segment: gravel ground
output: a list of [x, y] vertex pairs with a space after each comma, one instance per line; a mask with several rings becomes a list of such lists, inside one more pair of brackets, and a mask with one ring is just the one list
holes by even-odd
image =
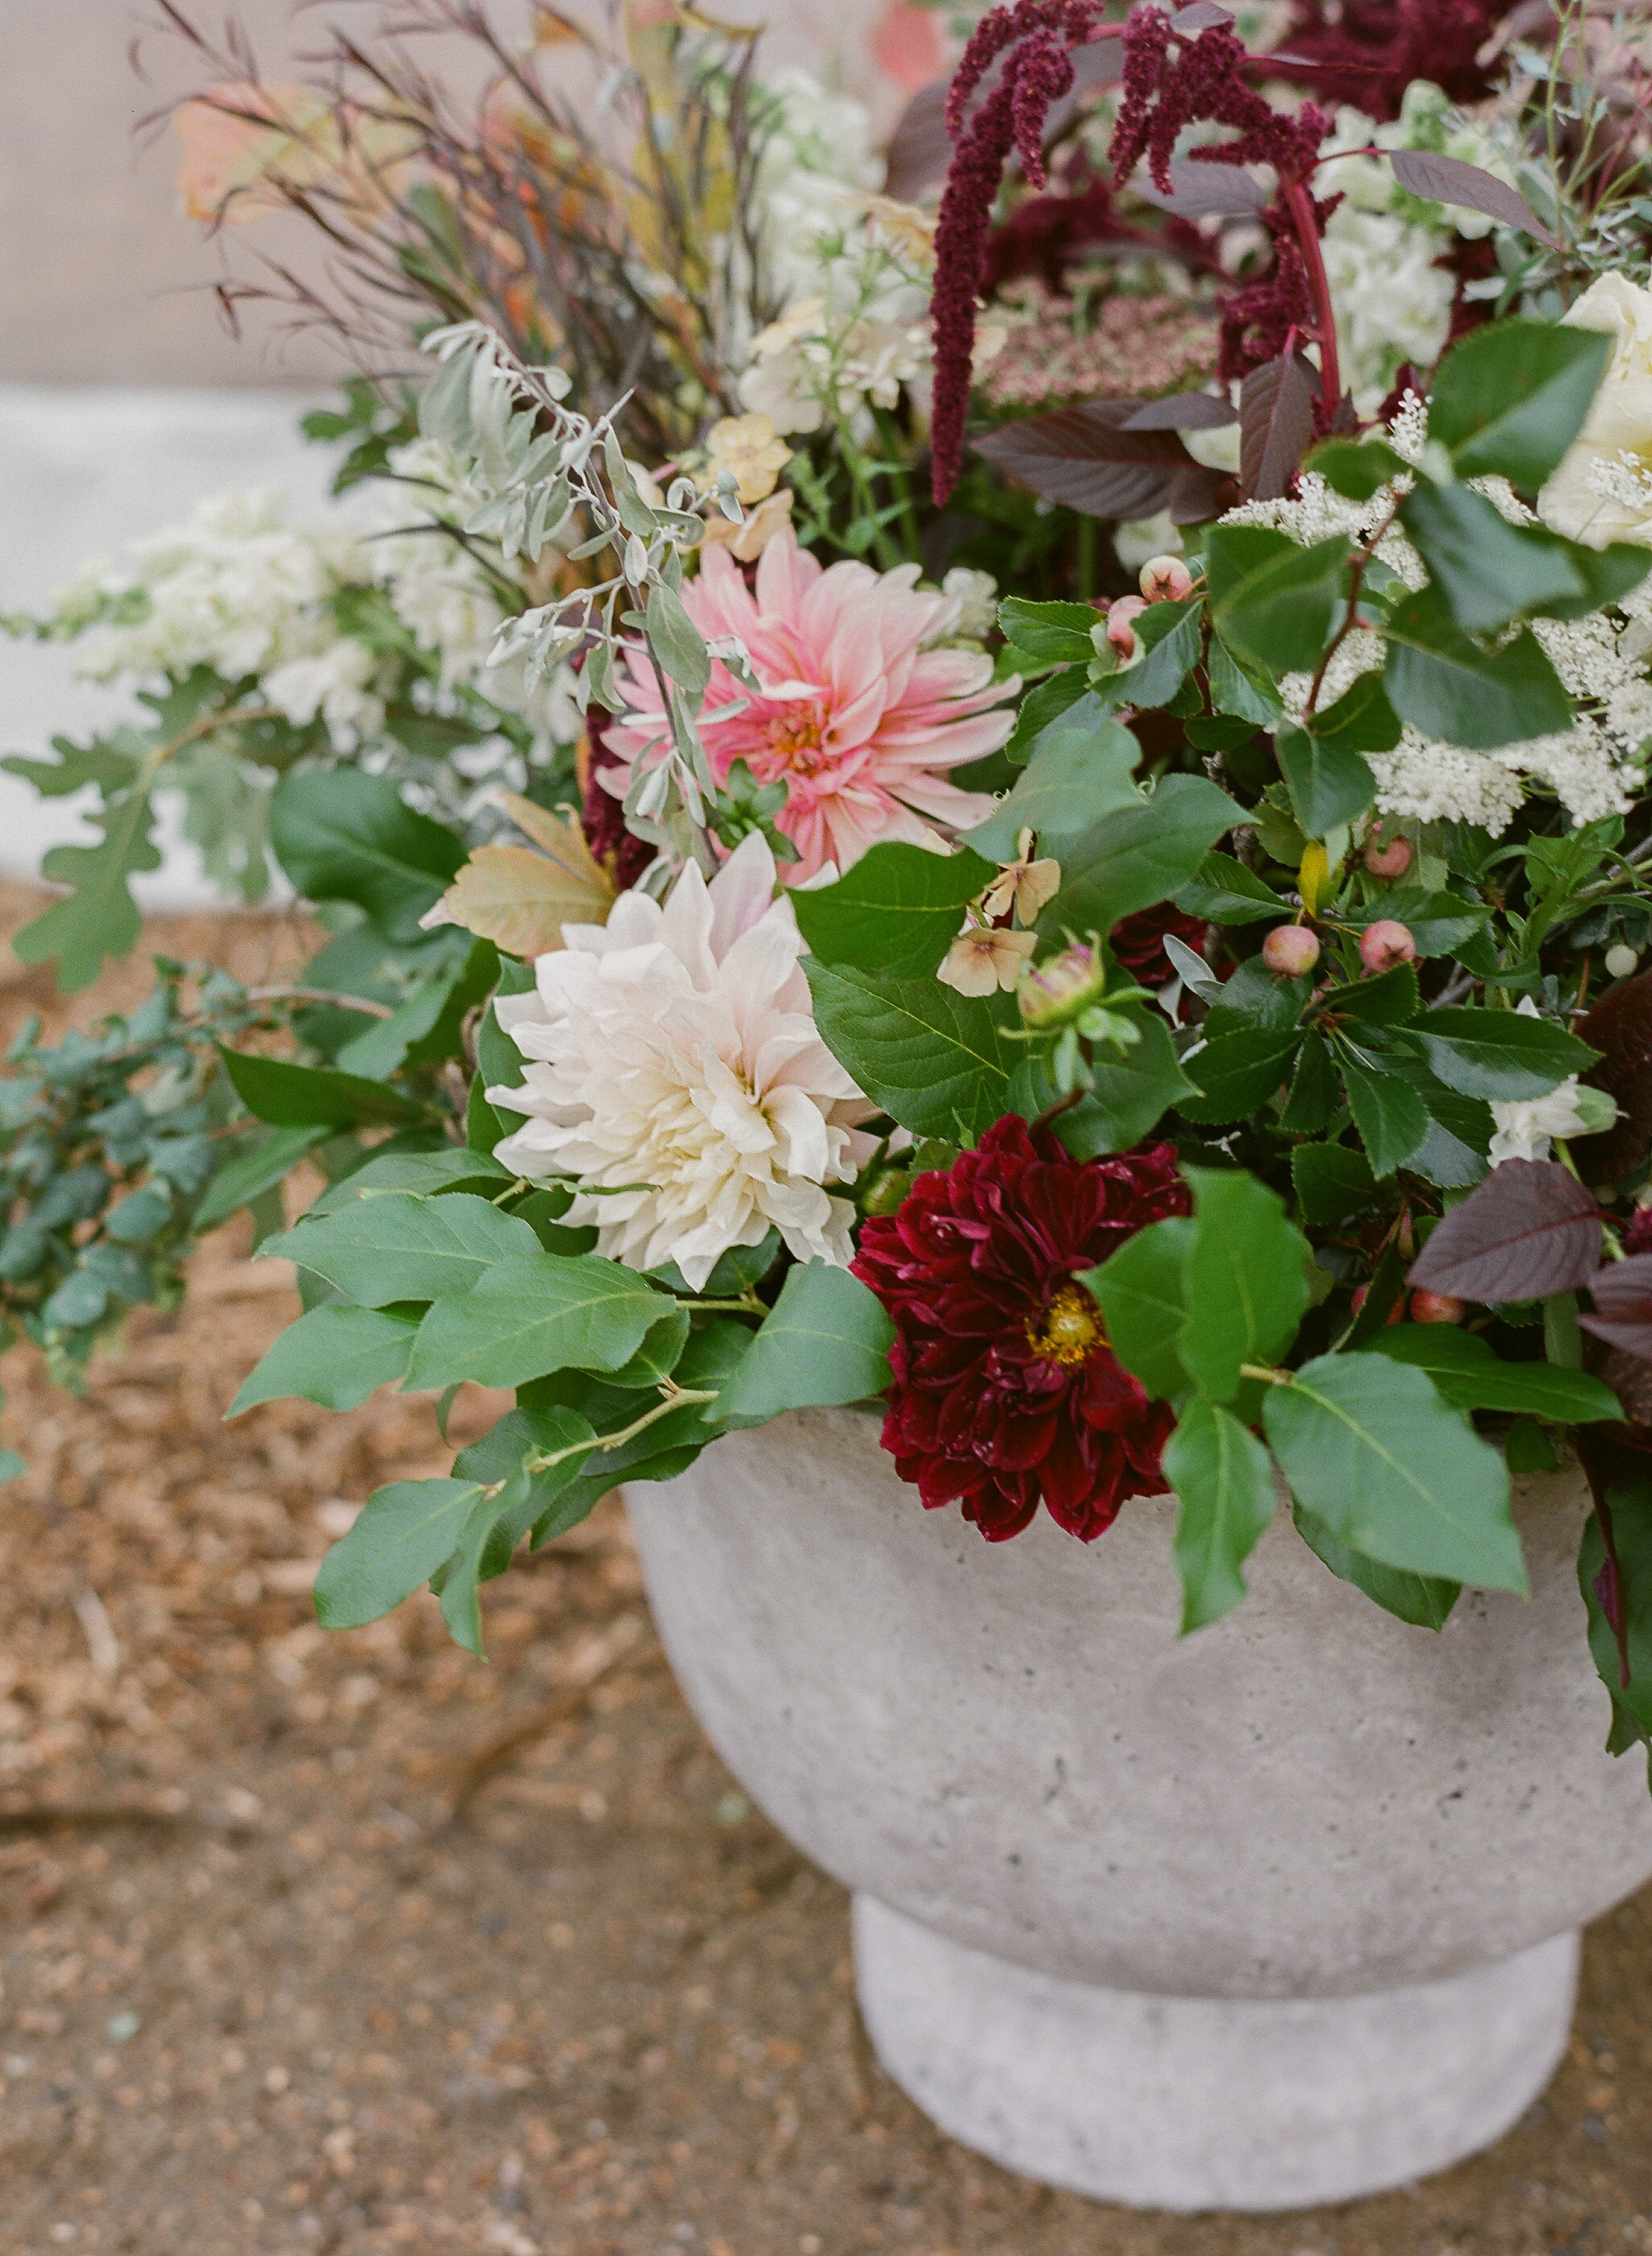
[[[221, 1424], [238, 1378], [297, 1306], [274, 1265], [250, 1265], [233, 1228], [202, 1249], [191, 1301], [176, 1317], [141, 1313], [82, 1405], [47, 1392], [24, 1351], [5, 1357], [6, 1436], [32, 1463], [0, 1514], [0, 2252], [127, 2252], [141, 2256], [1508, 2256], [1652, 2250], [1652, 1893], [1593, 1931], [1575, 2042], [1550, 2093], [1494, 2153], [1416, 2189], [1346, 2209], [1262, 2220], [1137, 2217], [1024, 2185], [942, 2139], [876, 2069], [854, 2012], [844, 1897], [755, 1814], [698, 1733], [654, 1644], [618, 1505], [489, 1590], [488, 1666], [453, 1649], [427, 1598], [369, 1631], [327, 1638], [310, 1618], [308, 1582], [346, 1504], [384, 1479], [445, 1468], [426, 1406], [380, 1397], [345, 1419], [285, 1403]], [[172, 919], [154, 927], [155, 944], [258, 971], [292, 946], [284, 927]], [[0, 1019], [51, 1005], [49, 988], [9, 960], [0, 967]], [[128, 970], [74, 1011], [79, 1019], [141, 985]], [[496, 1414], [480, 1396], [455, 1413], [467, 1435]], [[27, 899], [0, 894], [9, 929]]]

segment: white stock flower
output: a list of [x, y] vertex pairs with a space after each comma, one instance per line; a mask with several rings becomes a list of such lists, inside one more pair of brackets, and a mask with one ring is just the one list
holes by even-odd
[[803, 947], [789, 899], [774, 900], [775, 867], [766, 841], [750, 835], [707, 885], [691, 862], [664, 906], [636, 890], [620, 895], [606, 927], [565, 926], [562, 949], [538, 960], [536, 991], [497, 1004], [498, 1017], [527, 1061], [524, 1087], [491, 1089], [489, 1101], [530, 1117], [496, 1148], [503, 1162], [528, 1177], [572, 1176], [579, 1184], [567, 1219], [599, 1229], [598, 1251], [642, 1272], [674, 1260], [691, 1287], [700, 1288], [724, 1251], [758, 1244], [773, 1226], [796, 1257], [847, 1265], [854, 1207], [824, 1186], [850, 1181], [876, 1147], [854, 1124], [872, 1110], [819, 1036], [799, 958]]
[[1617, 540], [1652, 545], [1652, 293], [1616, 272], [1599, 277], [1564, 316], [1564, 324], [1602, 331], [1613, 339], [1611, 356], [1581, 433], [1537, 497], [1538, 515], [1551, 529], [1598, 548]]
[[352, 734], [359, 739], [375, 732], [383, 722], [383, 704], [370, 690], [379, 661], [363, 644], [341, 637], [316, 656], [292, 659], [266, 673], [262, 686], [268, 702], [296, 725], [307, 725], [320, 716], [334, 734]]
[[[1456, 282], [1451, 273], [1435, 263], [1449, 238], [1388, 212], [1372, 212], [1348, 200], [1332, 212], [1323, 241], [1323, 255], [1336, 316], [1343, 379], [1362, 412], [1372, 413], [1388, 391], [1403, 361], [1425, 368], [1437, 360], [1446, 341]], [[1349, 164], [1335, 167], [1334, 186], [1344, 187], [1342, 174], [1354, 168]]]
[[998, 590], [995, 576], [986, 571], [966, 567], [953, 567], [946, 573], [941, 583], [942, 593], [958, 603], [960, 610], [949, 633], [956, 639], [983, 642], [997, 625]]
[[[1610, 1126], [1618, 1111], [1613, 1099], [1594, 1089], [1581, 1089], [1576, 1074], [1536, 1099], [1492, 1101], [1490, 1108], [1497, 1128], [1488, 1149], [1494, 1168], [1512, 1159], [1540, 1162], [1551, 1157], [1551, 1141], [1600, 1132]], [[1542, 1015], [1529, 996], [1518, 1006], [1519, 1014], [1531, 1018]]]

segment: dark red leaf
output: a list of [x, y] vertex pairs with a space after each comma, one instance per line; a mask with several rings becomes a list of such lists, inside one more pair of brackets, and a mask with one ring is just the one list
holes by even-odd
[[885, 194], [899, 201], [916, 202], [946, 175], [953, 147], [944, 120], [950, 81], [944, 77], [919, 88], [910, 99], [895, 126], [887, 153]]
[[1571, 1142], [1569, 1148], [1583, 1178], [1592, 1183], [1611, 1183], [1630, 1174], [1652, 1150], [1652, 970], [1626, 980], [1607, 991], [1575, 1026], [1576, 1034], [1602, 1054], [1584, 1077], [1589, 1084], [1611, 1095], [1618, 1103], [1620, 1117], [1608, 1131]]
[[1206, 429], [1227, 427], [1238, 419], [1230, 401], [1215, 394], [1194, 390], [1165, 395], [1145, 401], [1135, 408], [1121, 427], [1130, 431], [1164, 429]]
[[1284, 497], [1314, 437], [1313, 405], [1318, 385], [1318, 373], [1303, 354], [1294, 351], [1290, 356], [1273, 359], [1253, 370], [1242, 381], [1240, 403], [1241, 488], [1247, 499], [1270, 500]]
[[1191, 0], [1191, 4], [1178, 11], [1171, 18], [1171, 30], [1185, 39], [1217, 24], [1232, 24], [1234, 19], [1231, 11], [1217, 4], [1219, 0]]
[[1463, 160], [1431, 152], [1411, 150], [1384, 151], [1401, 185], [1416, 195], [1478, 211], [1515, 227], [1552, 248], [1560, 248], [1556, 237], [1514, 188], [1487, 172]]
[[1593, 1283], [1600, 1264], [1603, 1226], [1592, 1195], [1559, 1163], [1511, 1160], [1497, 1167], [1466, 1199], [1441, 1219], [1408, 1275], [1410, 1285], [1467, 1301], [1511, 1302], [1536, 1299]]
[[1144, 170], [1133, 177], [1128, 184], [1133, 194], [1181, 218], [1193, 220], [1218, 216], [1254, 215], [1268, 207], [1272, 194], [1241, 167], [1220, 162], [1199, 163], [1175, 158], [1169, 166], [1171, 187], [1169, 194], [1156, 186]]
[[1579, 1315], [1579, 1323], [1596, 1336], [1634, 1356], [1652, 1360], [1652, 1254], [1639, 1254], [1604, 1265], [1590, 1281], [1594, 1313]]
[[1045, 414], [1023, 418], [975, 437], [975, 450], [1015, 482], [1080, 513], [1108, 519], [1149, 516], [1177, 500], [1188, 505], [1207, 490], [1213, 501], [1221, 476], [1195, 463], [1172, 429], [1125, 427], [1142, 403], [1126, 399], [1091, 402]]

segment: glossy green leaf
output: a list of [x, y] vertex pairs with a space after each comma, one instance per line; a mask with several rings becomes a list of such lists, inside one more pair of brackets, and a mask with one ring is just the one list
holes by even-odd
[[380, 1386], [394, 1384], [405, 1377], [417, 1326], [417, 1320], [364, 1307], [328, 1304], [307, 1311], [280, 1334], [240, 1389], [228, 1414], [232, 1419], [264, 1401], [291, 1396], [301, 1397], [337, 1413], [356, 1407]]
[[1131, 1013], [1141, 1038], [1121, 1052], [1098, 1047], [1092, 1082], [1093, 1114], [1091, 1147], [1081, 1155], [1090, 1157], [1126, 1150], [1150, 1133], [1168, 1110], [1196, 1092], [1196, 1084], [1179, 1064], [1168, 1022], [1156, 1011]]
[[968, 998], [935, 980], [883, 981], [859, 969], [805, 962], [819, 1033], [867, 1096], [917, 1135], [956, 1139], [961, 1132], [979, 1137], [1004, 1112], [1009, 1074], [1020, 1061], [1022, 1045], [1005, 1037], [1013, 1003]]
[[1569, 559], [1568, 544], [1543, 527], [1511, 525], [1489, 499], [1464, 484], [1438, 485], [1424, 481], [1400, 504], [1400, 517], [1459, 626], [1472, 634], [1492, 634], [1518, 617], [1553, 614], [1554, 603], [1566, 605], [1589, 594], [1585, 575]]
[[1313, 737], [1322, 745], [1352, 752], [1381, 752], [1394, 749], [1401, 740], [1402, 726], [1388, 699], [1380, 671], [1360, 674], [1343, 694], [1303, 725], [1311, 728]]
[[1509, 1010], [1449, 1006], [1428, 1012], [1409, 1029], [1407, 1039], [1419, 1045], [1433, 1074], [1450, 1089], [1473, 1097], [1503, 1100], [1535, 1097], [1547, 1093], [1572, 1074], [1583, 1074], [1595, 1061], [1597, 1053], [1555, 1022]]
[[481, 1491], [475, 1482], [450, 1478], [398, 1481], [380, 1488], [372, 1495], [348, 1533], [328, 1550], [317, 1572], [314, 1597], [317, 1617], [325, 1628], [355, 1628], [384, 1616], [428, 1581], [451, 1555]]
[[1095, 652], [1091, 633], [1101, 616], [1089, 605], [1074, 602], [1041, 602], [1011, 596], [998, 605], [998, 624], [1006, 641], [1013, 645], [1018, 658], [1033, 667], [1087, 662]]
[[[440, 1388], [467, 1379], [494, 1387], [514, 1387], [563, 1368], [615, 1371], [637, 1352], [646, 1335], [671, 1311], [664, 1296], [624, 1265], [590, 1256], [570, 1257], [544, 1251], [533, 1249], [488, 1267], [471, 1288], [439, 1301], [424, 1318], [414, 1346], [408, 1378], [409, 1388]], [[439, 1214], [459, 1203], [455, 1198], [431, 1202]]]
[[1561, 1424], [1620, 1421], [1624, 1414], [1616, 1396], [1606, 1384], [1579, 1370], [1563, 1370], [1544, 1362], [1509, 1363], [1500, 1360], [1481, 1336], [1444, 1323], [1402, 1325], [1384, 1331], [1366, 1343], [1369, 1350], [1429, 1372], [1443, 1399], [1454, 1407], [1522, 1414]]
[[1215, 617], [1222, 637], [1238, 654], [1272, 674], [1313, 671], [1325, 646], [1342, 605], [1344, 580], [1350, 544], [1346, 536], [1338, 535], [1307, 546], [1272, 555], [1248, 572], [1216, 606]]
[[1247, 1172], [1185, 1168], [1195, 1204], [1195, 1228], [1183, 1272], [1187, 1313], [1177, 1343], [1179, 1361], [1203, 1393], [1218, 1402], [1231, 1400], [1240, 1392], [1241, 1364], [1269, 1364], [1290, 1347], [1309, 1303], [1311, 1251], [1304, 1237], [1288, 1219], [1279, 1197]]
[[1382, 974], [1330, 988], [1320, 998], [1325, 1013], [1363, 1026], [1398, 1026], [1407, 1025], [1417, 1017], [1422, 1006], [1417, 974], [1409, 962], [1401, 962]]
[[1374, 1172], [1363, 1153], [1339, 1145], [1303, 1144], [1291, 1153], [1292, 1181], [1306, 1221], [1312, 1226], [1332, 1228], [1379, 1202]]
[[1387, 624], [1388, 653], [1382, 679], [1395, 712], [1428, 737], [1470, 750], [1489, 750], [1564, 730], [1573, 723], [1573, 706], [1551, 663], [1528, 628], [1494, 649], [1484, 650], [1455, 624], [1437, 589], [1416, 591], [1396, 605]]
[[1175, 905], [1187, 913], [1228, 925], [1290, 918], [1293, 913], [1290, 905], [1260, 877], [1230, 855], [1213, 850], [1205, 857], [1192, 879], [1176, 892]]
[[847, 1270], [817, 1261], [788, 1271], [779, 1298], [728, 1381], [715, 1410], [719, 1419], [758, 1421], [799, 1406], [845, 1405], [878, 1396], [889, 1384], [889, 1352], [895, 1341], [895, 1327], [874, 1292]]
[[1271, 727], [1283, 715], [1283, 701], [1266, 675], [1230, 652], [1219, 633], [1212, 635], [1206, 655], [1210, 701], [1215, 714], [1232, 716], [1257, 727]]
[[1018, 709], [1016, 727], [1004, 747], [1005, 758], [1013, 765], [1025, 761], [1048, 729], [1065, 712], [1088, 694], [1087, 667], [1077, 665], [1066, 667], [1036, 684], [1023, 694]]
[[1191, 1121], [1220, 1125], [1243, 1119], [1270, 1100], [1288, 1080], [1302, 1038], [1299, 1033], [1248, 1030], [1222, 1035], [1186, 1056], [1183, 1068], [1196, 1080], [1201, 1095], [1181, 1101], [1178, 1108]]
[[203, 1231], [217, 1225], [243, 1207], [283, 1181], [309, 1153], [335, 1132], [326, 1124], [274, 1129], [250, 1147], [239, 1147], [214, 1177], [194, 1216], [194, 1229]]
[[1169, 898], [1192, 878], [1217, 840], [1245, 817], [1237, 804], [1204, 778], [1177, 775], [1165, 777], [1149, 800], [1108, 814], [1072, 842], [1062, 857], [1063, 888], [1039, 921], [1044, 934], [1106, 933], [1124, 917]]
[[281, 1255], [322, 1278], [359, 1305], [378, 1308], [466, 1294], [496, 1265], [523, 1255], [545, 1259], [528, 1223], [505, 1215], [480, 1197], [460, 1193], [429, 1198], [389, 1190], [317, 1219], [306, 1219], [281, 1237], [267, 1241], [260, 1252]]
[[1304, 471], [1318, 476], [1339, 495], [1361, 502], [1372, 500], [1383, 487], [1411, 474], [1411, 468], [1386, 441], [1375, 437], [1365, 440], [1333, 439], [1321, 443], [1308, 455], [1303, 465]]
[[1379, 1354], [1349, 1353], [1319, 1357], [1268, 1392], [1263, 1406], [1264, 1429], [1296, 1499], [1339, 1540], [1368, 1557], [1409, 1572], [1525, 1594], [1527, 1584], [1519, 1540], [1511, 1517], [1508, 1472], [1497, 1451], [1474, 1435], [1465, 1414], [1446, 1406], [1427, 1375]]
[[822, 963], [852, 966], [894, 980], [917, 980], [934, 974], [960, 927], [965, 905], [986, 890], [996, 875], [995, 864], [967, 848], [946, 855], [901, 840], [878, 842], [831, 885], [793, 890], [790, 897], [805, 945]]
[[1322, 1520], [1297, 1504], [1293, 1507], [1294, 1524], [1307, 1544], [1335, 1576], [1356, 1588], [1386, 1611], [1409, 1625], [1438, 1632], [1443, 1629], [1461, 1592], [1461, 1583], [1400, 1570], [1367, 1557], [1335, 1536]]
[[236, 1094], [256, 1117], [279, 1127], [317, 1127], [334, 1129], [368, 1124], [418, 1122], [432, 1117], [427, 1107], [397, 1089], [363, 1076], [221, 1048], [220, 1055]]
[[1153, 1223], [1128, 1238], [1101, 1265], [1080, 1274], [1076, 1280], [1089, 1291], [1101, 1309], [1109, 1343], [1120, 1363], [1140, 1379], [1150, 1396], [1168, 1399], [1185, 1392], [1190, 1383], [1176, 1345], [1187, 1315], [1184, 1272], [1195, 1227], [1192, 1218], [1177, 1217]]
[[472, 1191], [491, 1198], [516, 1180], [510, 1171], [490, 1156], [460, 1147], [446, 1146], [432, 1151], [388, 1151], [376, 1153], [320, 1195], [307, 1212], [317, 1217], [392, 1189], [430, 1196], [445, 1192]]
[[1374, 1174], [1382, 1179], [1409, 1161], [1421, 1148], [1431, 1125], [1423, 1098], [1402, 1080], [1385, 1070], [1369, 1052], [1360, 1051], [1347, 1040], [1339, 1040], [1335, 1047], [1346, 1088], [1350, 1108]]
[[271, 806], [271, 839], [278, 861], [299, 892], [314, 901], [355, 901], [390, 939], [411, 942], [423, 938], [418, 920], [433, 905], [467, 857], [467, 844], [457, 833], [405, 806], [394, 783], [353, 768], [335, 767], [286, 776], [276, 788]]
[[1533, 493], [1546, 481], [1580, 431], [1611, 355], [1611, 337], [1594, 330], [1507, 317], [1471, 331], [1459, 340], [1437, 370], [1430, 392], [1430, 437], [1450, 450], [1459, 478], [1499, 476]]
[[1411, 934], [1418, 958], [1425, 959], [1454, 951], [1487, 926], [1490, 912], [1482, 903], [1466, 901], [1452, 892], [1396, 889], [1366, 905], [1348, 909], [1345, 920], [1359, 930], [1377, 920], [1390, 920], [1404, 924]]
[[[977, 853], [1003, 863], [1016, 857], [1022, 832], [1029, 828], [1037, 835], [1040, 853], [1059, 856], [1066, 842], [1118, 808], [1142, 805], [1142, 794], [1132, 772], [1143, 758], [1140, 741], [1123, 725], [1105, 716], [1098, 701], [1088, 695], [1044, 730], [1030, 758], [1025, 772], [985, 825], [968, 834], [964, 842]], [[793, 896], [798, 904], [815, 896], [799, 892]]]
[[1361, 753], [1336, 742], [1323, 739], [1291, 724], [1283, 724], [1276, 731], [1276, 753], [1298, 823], [1308, 838], [1323, 839], [1338, 828], [1350, 823], [1373, 803], [1376, 790], [1375, 774]]
[[1274, 1470], [1269, 1452], [1227, 1409], [1198, 1397], [1187, 1406], [1163, 1454], [1163, 1474], [1179, 1500], [1172, 1554], [1184, 1592], [1181, 1632], [1185, 1635], [1225, 1616], [1247, 1595], [1242, 1568], [1274, 1513], [1276, 1503]]

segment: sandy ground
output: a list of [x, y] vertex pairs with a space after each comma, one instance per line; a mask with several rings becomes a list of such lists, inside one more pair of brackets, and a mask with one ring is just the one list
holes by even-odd
[[[844, 1895], [763, 1823], [706, 1746], [654, 1644], [618, 1506], [489, 1592], [489, 1666], [453, 1649], [428, 1599], [367, 1632], [328, 1639], [311, 1619], [306, 1588], [339, 1507], [385, 1478], [446, 1468], [425, 1404], [379, 1398], [346, 1419], [285, 1403], [221, 1424], [237, 1380], [296, 1306], [229, 1230], [200, 1252], [196, 1290], [179, 1316], [140, 1315], [84, 1404], [47, 1392], [25, 1351], [5, 1358], [6, 1434], [32, 1469], [0, 1502], [0, 2252], [126, 2252], [140, 2256], [1493, 2256], [1652, 2250], [1652, 1893], [1591, 1935], [1576, 2041], [1551, 2092], [1494, 2154], [1417, 2189], [1347, 2209], [1261, 2220], [1137, 2217], [1023, 2185], [942, 2139], [877, 2070], [853, 2007]], [[267, 926], [172, 920], [153, 927], [155, 944], [257, 971], [288, 943]], [[5, 958], [0, 1018], [51, 1005], [49, 988]], [[481, 1398], [457, 1413], [467, 1434], [495, 1413]]]

